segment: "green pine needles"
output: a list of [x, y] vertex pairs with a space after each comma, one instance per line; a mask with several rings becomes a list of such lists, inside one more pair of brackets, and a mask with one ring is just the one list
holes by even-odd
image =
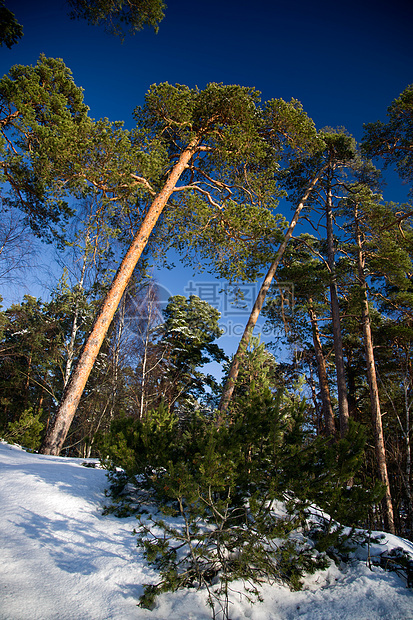
[[[146, 608], [153, 608], [158, 594], [183, 588], [204, 588], [213, 617], [229, 618], [230, 593], [239, 588], [253, 601], [260, 598], [260, 583], [278, 580], [289, 584], [292, 589], [300, 589], [304, 574], [328, 567], [330, 558], [349, 548], [352, 530], [338, 527], [335, 518], [343, 515], [349, 517], [355, 496], [366, 514], [370, 502], [377, 499], [377, 493], [362, 491], [354, 481], [364, 448], [364, 438], [359, 428], [352, 428], [352, 437], [332, 447], [324, 440], [309, 438], [304, 429], [305, 402], [294, 402], [271, 392], [268, 387], [258, 388], [252, 383], [249, 393], [238, 397], [224, 420], [217, 422], [213, 415], [196, 413], [182, 421], [164, 406], [152, 412], [142, 421], [127, 419], [114, 421], [111, 432], [102, 438], [100, 448], [110, 472], [112, 505], [109, 509], [122, 516], [136, 512], [139, 524], [135, 531], [139, 546], [149, 564], [160, 572], [158, 583], [146, 585], [139, 604]], [[351, 477], [354, 483], [350, 488], [346, 483]], [[315, 504], [322, 509], [317, 516]], [[330, 511], [331, 520], [322, 511]], [[348, 520], [345, 525], [356, 524]]]
[[35, 414], [32, 407], [24, 410], [19, 418], [13, 422], [8, 422], [7, 429], [2, 432], [0, 430], [0, 438], [9, 443], [23, 445], [28, 451], [36, 451], [39, 449], [41, 442], [41, 435], [44, 425], [40, 420], [42, 416], [42, 410]]

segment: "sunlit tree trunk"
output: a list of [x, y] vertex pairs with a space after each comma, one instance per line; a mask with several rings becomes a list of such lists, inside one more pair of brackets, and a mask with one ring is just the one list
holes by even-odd
[[80, 357], [74, 369], [57, 412], [54, 422], [47, 435], [41, 450], [43, 454], [59, 455], [94, 363], [117, 308], [142, 252], [146, 246], [148, 239], [177, 183], [193, 155], [200, 141], [200, 137], [195, 137], [181, 154], [177, 162], [172, 169], [164, 186], [154, 199], [146, 215], [142, 224], [121, 264], [107, 293], [95, 321], [91, 332], [85, 343]]
[[406, 457], [405, 469], [402, 473], [402, 478], [408, 501], [408, 520], [411, 531], [413, 528], [413, 499], [411, 481], [411, 442], [410, 438], [411, 432], [411, 417], [410, 413], [412, 405], [412, 399], [409, 393], [412, 387], [412, 366], [410, 358], [410, 348], [409, 346], [406, 353], [407, 357], [407, 365], [403, 379], [403, 386], [405, 406], [405, 428], [400, 424], [405, 445]]
[[407, 492], [410, 503], [410, 510], [412, 510], [412, 501], [411, 478], [411, 447], [410, 434], [411, 424], [410, 413], [412, 402], [409, 396], [409, 390], [412, 386], [411, 373], [411, 362], [409, 358], [408, 363], [410, 372], [408, 377], [406, 372], [406, 375], [403, 382], [405, 405], [405, 416], [406, 422], [405, 426], [406, 430], [405, 434], [406, 458], [406, 470], [405, 468], [406, 486]]
[[362, 293], [362, 321], [367, 371], [367, 378], [369, 387], [371, 408], [372, 423], [374, 438], [377, 468], [379, 477], [386, 490], [383, 500], [384, 521], [385, 529], [394, 534], [395, 532], [393, 508], [387, 468], [386, 455], [380, 403], [376, 372], [369, 308], [367, 294], [367, 286], [364, 267], [365, 259], [363, 254], [361, 233], [359, 229], [356, 209], [355, 217], [356, 229], [357, 261], [359, 280]]
[[264, 280], [262, 284], [246, 326], [233, 359], [230, 369], [223, 391], [219, 407], [219, 413], [220, 417], [224, 414], [228, 407], [232, 397], [239, 372], [240, 364], [242, 358], [246, 351], [251, 338], [260, 313], [264, 304], [265, 298], [275, 275], [279, 264], [283, 256], [288, 243], [292, 235], [302, 210], [311, 193], [327, 166], [326, 164], [317, 174], [312, 180], [297, 206], [289, 227]]

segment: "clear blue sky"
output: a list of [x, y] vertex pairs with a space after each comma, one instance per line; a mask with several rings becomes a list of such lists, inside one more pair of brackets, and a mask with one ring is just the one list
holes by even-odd
[[[139, 104], [151, 84], [165, 81], [203, 87], [209, 82], [235, 83], [255, 87], [262, 92], [263, 100], [274, 98], [298, 98], [319, 129], [325, 126], [345, 126], [357, 139], [361, 139], [363, 123], [385, 118], [386, 108], [413, 79], [413, 2], [409, 0], [348, 0], [338, 3], [333, 0], [272, 0], [171, 0], [157, 35], [149, 28], [121, 42], [100, 28], [89, 26], [85, 22], [69, 20], [65, 0], [6, 0], [6, 5], [24, 26], [24, 38], [10, 50], [0, 48], [0, 73], [6, 73], [13, 64], [34, 64], [42, 51], [47, 56], [62, 58], [71, 69], [76, 83], [84, 88], [85, 100], [94, 118], [107, 117], [111, 120], [123, 120], [128, 128], [133, 127], [132, 110]], [[191, 273], [178, 269], [165, 276], [162, 283], [175, 294], [182, 293]], [[404, 200], [402, 186], [392, 180], [385, 199]]]
[[299, 99], [318, 127], [342, 125], [359, 139], [363, 123], [381, 117], [389, 104], [413, 79], [413, 3], [406, 0], [348, 0], [340, 3], [324, 0], [294, 0], [280, 2], [276, 0], [171, 0], [158, 34], [149, 29], [127, 39], [123, 44], [100, 29], [68, 18], [65, 0], [5, 0], [24, 27], [25, 34], [21, 42], [10, 50], [1, 47], [0, 69], [4, 74], [12, 64], [34, 64], [41, 52], [53, 57], [61, 57], [72, 70], [76, 83], [85, 88], [85, 99], [94, 118], [106, 116], [113, 120], [124, 120], [127, 126], [132, 126], [132, 112], [151, 84], [166, 81], [202, 87], [211, 81], [254, 86], [261, 91], [264, 99], [276, 97]]

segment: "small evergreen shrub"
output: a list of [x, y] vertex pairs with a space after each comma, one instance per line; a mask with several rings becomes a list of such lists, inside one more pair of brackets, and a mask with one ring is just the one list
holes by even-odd
[[[358, 486], [347, 487], [347, 481], [353, 479], [364, 448], [364, 440], [359, 430], [353, 426], [351, 438], [332, 447], [325, 440], [309, 438], [304, 430], [305, 402], [286, 401], [280, 393], [275, 395], [266, 387], [258, 389], [252, 384], [249, 392], [240, 396], [226, 418], [218, 423], [212, 417], [196, 413], [182, 422], [163, 406], [149, 414], [144, 421], [126, 419], [115, 421], [109, 434], [100, 441], [100, 448], [110, 475], [110, 493], [117, 515], [138, 514], [139, 525], [134, 532], [148, 562], [159, 571], [160, 578], [157, 584], [146, 585], [140, 606], [153, 608], [157, 594], [185, 587], [205, 589], [214, 619], [218, 612], [228, 619], [230, 583], [237, 579], [243, 580], [248, 597], [259, 597], [259, 585], [264, 581], [282, 580], [295, 590], [301, 588], [303, 575], [326, 567], [338, 548], [352, 536], [338, 527], [335, 519], [354, 510], [353, 498], [362, 499]], [[308, 519], [314, 503], [331, 514], [331, 518]], [[365, 493], [363, 500], [366, 510], [372, 497]]]
[[32, 451], [36, 451], [40, 448], [41, 442], [41, 434], [44, 426], [40, 419], [42, 412], [41, 410], [38, 414], [33, 414], [33, 408], [31, 407], [23, 411], [23, 412], [18, 420], [8, 423], [7, 430], [3, 433], [2, 438], [6, 441], [10, 443], [18, 444], [27, 449]]

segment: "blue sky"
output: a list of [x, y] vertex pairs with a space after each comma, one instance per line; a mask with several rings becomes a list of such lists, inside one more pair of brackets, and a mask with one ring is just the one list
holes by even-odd
[[5, 0], [24, 26], [25, 34], [21, 42], [10, 50], [1, 48], [0, 69], [4, 74], [12, 64], [34, 64], [40, 53], [63, 59], [73, 72], [76, 83], [85, 88], [85, 99], [95, 118], [106, 116], [113, 120], [124, 120], [127, 126], [132, 126], [132, 112], [151, 84], [166, 81], [202, 87], [211, 81], [255, 86], [266, 99], [277, 97], [299, 99], [318, 127], [343, 125], [359, 139], [363, 123], [381, 117], [392, 100], [412, 81], [413, 44], [411, 34], [413, 23], [413, 3], [400, 0], [348, 0], [344, 3], [321, 0], [293, 0], [286, 2], [259, 0], [252, 2], [244, 0], [172, 0], [157, 35], [150, 28], [128, 39], [122, 45], [118, 39], [105, 34], [103, 30], [68, 18], [65, 0]]
[[[398, 0], [350, 0], [340, 3], [324, 0], [256, 1], [236, 0], [171, 0], [157, 35], [149, 28], [122, 42], [100, 28], [89, 26], [84, 22], [69, 20], [65, 0], [6, 0], [6, 5], [24, 26], [24, 38], [13, 49], [0, 48], [0, 73], [6, 73], [13, 64], [35, 64], [40, 53], [63, 59], [72, 72], [76, 83], [84, 88], [85, 100], [94, 118], [107, 117], [111, 120], [123, 120], [128, 128], [133, 127], [132, 111], [139, 104], [151, 84], [165, 81], [203, 87], [209, 82], [235, 83], [255, 87], [261, 91], [263, 100], [274, 98], [298, 98], [319, 129], [325, 126], [345, 126], [357, 139], [361, 139], [363, 123], [385, 118], [386, 108], [413, 79], [413, 2]], [[167, 274], [159, 274], [161, 283], [175, 293], [183, 294], [189, 280], [201, 280], [190, 272], [179, 268]], [[392, 176], [384, 198], [399, 201], [404, 200], [403, 186]], [[9, 292], [11, 300], [22, 294], [20, 289]]]

